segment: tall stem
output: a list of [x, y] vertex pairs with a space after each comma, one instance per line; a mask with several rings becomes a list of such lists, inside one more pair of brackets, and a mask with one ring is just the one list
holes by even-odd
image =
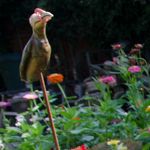
[[[35, 107], [38, 106], [36, 102], [36, 99], [32, 99], [34, 100], [30, 101], [30, 107], [32, 112], [33, 108], [33, 103]], [[34, 84], [30, 83], [30, 91], [33, 93], [34, 92], [33, 85]], [[40, 116], [40, 111], [38, 107], [37, 110], [37, 111], [39, 114]]]
[[57, 84], [64, 98], [65, 102], [69, 108], [70, 106], [70, 105], [67, 99], [67, 97], [65, 93], [63, 88], [62, 87], [58, 82]]
[[[30, 91], [33, 93], [34, 92], [33, 85], [34, 84], [30, 83]], [[33, 98], [33, 102], [36, 107], [37, 105], [35, 98], [34, 100]]]
[[[32, 109], [33, 111], [33, 104], [32, 100], [29, 101], [30, 107], [30, 111], [33, 115]], [[33, 87], [32, 83], [29, 83], [30, 91], [33, 91]]]

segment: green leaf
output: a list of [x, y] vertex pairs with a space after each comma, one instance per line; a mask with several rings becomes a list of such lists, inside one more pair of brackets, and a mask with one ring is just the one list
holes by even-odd
[[49, 99], [49, 102], [52, 103], [56, 101], [57, 100], [59, 99], [56, 98], [53, 98]]
[[15, 135], [14, 136], [10, 135], [6, 135], [6, 137], [4, 137], [4, 141], [7, 143], [16, 142], [21, 142], [22, 140], [23, 139], [19, 136]]
[[142, 149], [143, 150], [150, 150], [150, 143], [149, 143], [145, 145], [144, 145]]
[[135, 139], [138, 140], [147, 139], [148, 138], [150, 142], [150, 134], [147, 130], [147, 132], [144, 132], [139, 135], [137, 135]]
[[2, 128], [0, 128], [0, 133], [5, 133], [6, 131], [6, 129]]
[[67, 100], [76, 100], [77, 98], [77, 96], [67, 96]]
[[23, 133], [21, 137], [24, 138], [30, 137], [30, 133]]
[[9, 132], [22, 133], [21, 129], [20, 129], [16, 127], [7, 127], [7, 131]]
[[71, 107], [73, 108], [68, 108], [67, 111], [62, 111], [61, 114], [62, 116], [68, 118], [66, 119], [71, 119], [77, 116], [78, 116], [79, 112], [75, 107]]
[[80, 128], [82, 129], [77, 129], [69, 131], [73, 134], [79, 134], [84, 131], [88, 129], [84, 128]]
[[35, 106], [32, 110], [32, 112], [34, 112], [38, 110], [40, 106], [36, 105], [38, 106]]
[[93, 97], [89, 96], [84, 96], [83, 99], [88, 101], [93, 100]]
[[82, 140], [85, 141], [89, 142], [94, 139], [94, 136], [86, 135], [82, 137]]

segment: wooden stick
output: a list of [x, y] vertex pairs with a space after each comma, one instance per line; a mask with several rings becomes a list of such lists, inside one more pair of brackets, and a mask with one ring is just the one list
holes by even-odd
[[60, 148], [57, 136], [54, 124], [51, 110], [49, 101], [48, 100], [47, 91], [46, 93], [46, 88], [43, 75], [44, 74], [40, 73], [40, 80], [42, 88], [45, 101], [47, 110], [48, 111], [48, 115], [51, 127], [54, 140], [56, 148], [56, 150], [60, 150]]

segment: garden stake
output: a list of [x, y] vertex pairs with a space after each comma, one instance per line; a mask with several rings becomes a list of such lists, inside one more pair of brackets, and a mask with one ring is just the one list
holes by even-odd
[[54, 140], [56, 148], [56, 150], [60, 150], [60, 148], [57, 136], [54, 124], [51, 110], [49, 101], [48, 100], [47, 91], [46, 93], [46, 88], [43, 75], [41, 71], [40, 76], [40, 80], [43, 92], [44, 98], [46, 103], [46, 107], [48, 112], [48, 115], [51, 127]]

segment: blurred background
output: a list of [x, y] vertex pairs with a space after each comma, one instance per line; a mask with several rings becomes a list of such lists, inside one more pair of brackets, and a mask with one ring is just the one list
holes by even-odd
[[28, 20], [33, 11], [37, 7], [42, 8], [54, 14], [54, 18], [47, 24], [47, 36], [52, 47], [52, 53], [51, 62], [49, 68], [49, 73], [55, 73], [53, 72], [62, 73], [65, 77], [65, 82], [69, 84], [80, 83], [90, 75], [89, 64], [99, 64], [112, 59], [112, 51], [111, 44], [119, 42], [127, 45], [129, 49], [136, 43], [144, 44], [144, 48], [142, 54], [148, 61], [150, 57], [149, 47], [150, 48], [150, 0], [62, 0], [22, 0], [24, 1], [16, 0], [0, 0], [0, 19], [1, 20], [0, 27], [0, 92], [23, 89], [25, 87], [24, 83], [20, 81], [19, 74], [19, 69], [18, 71], [21, 56], [23, 49], [30, 37], [32, 33]]

